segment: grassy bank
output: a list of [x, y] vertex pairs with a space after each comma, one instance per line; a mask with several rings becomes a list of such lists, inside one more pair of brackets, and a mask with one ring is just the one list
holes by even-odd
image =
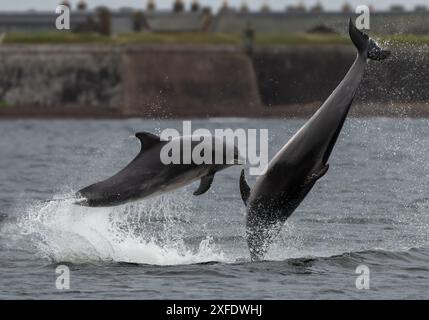
[[[122, 34], [117, 36], [107, 37], [96, 34], [86, 33], [58, 32], [46, 32], [42, 33], [7, 33], [2, 43], [9, 44], [87, 44], [91, 43], [112, 44], [195, 44], [207, 45], [228, 44], [238, 45], [243, 43], [243, 38], [241, 34], [211, 33], [151, 33], [147, 32]], [[347, 36], [335, 34], [304, 34], [256, 34], [255, 43], [259, 45], [283, 45], [306, 44], [348, 44], [350, 41]], [[389, 36], [378, 36], [379, 41], [402, 44], [406, 43], [419, 44], [429, 44], [429, 36], [417, 35], [393, 35]]]
[[147, 33], [129, 33], [108, 37], [93, 33], [52, 32], [46, 32], [44, 33], [10, 33], [5, 36], [3, 43], [8, 44], [72, 44], [81, 43], [85, 44], [89, 43], [116, 44], [202, 44], [237, 44], [241, 43], [241, 39], [240, 35], [215, 33]]

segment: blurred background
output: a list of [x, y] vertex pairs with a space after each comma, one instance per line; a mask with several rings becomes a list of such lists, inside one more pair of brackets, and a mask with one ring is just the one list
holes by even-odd
[[[429, 64], [429, 7], [426, 0], [402, 1], [398, 0], [358, 1], [328, 0], [323, 1], [269, 0], [84, 0], [66, 1], [48, 0], [12, 1], [0, 0], [0, 117], [119, 117], [182, 118], [223, 116], [274, 117], [306, 116], [312, 113], [337, 85], [347, 71], [355, 56], [355, 50], [347, 35], [348, 18], [356, 18], [355, 9], [360, 4], [368, 5], [371, 11], [369, 34], [393, 52], [392, 58], [384, 63], [371, 64], [358, 96], [358, 105], [352, 112], [357, 115], [429, 116], [429, 76], [427, 72]], [[70, 7], [70, 30], [57, 30], [55, 8], [61, 4]]]
[[[325, 0], [226, 0], [88, 0], [61, 2], [57, 0], [0, 1], [0, 298], [129, 298], [266, 299], [278, 298], [329, 299], [417, 299], [428, 298], [429, 252], [429, 17], [428, 0]], [[158, 134], [167, 127], [182, 131], [183, 119], [192, 119], [192, 129], [268, 129], [270, 160], [341, 82], [357, 54], [347, 34], [349, 18], [356, 19], [355, 7], [361, 4], [371, 6], [370, 29], [366, 32], [393, 53], [387, 61], [369, 61], [363, 81], [330, 161], [331, 168], [284, 227], [265, 262], [250, 265], [246, 239], [245, 207], [240, 198], [238, 179], [242, 168], [237, 166], [219, 173], [206, 196], [194, 197], [195, 183], [174, 193], [119, 207], [91, 209], [74, 205], [75, 191], [112, 175], [124, 167], [141, 148], [134, 132], [146, 131]], [[72, 269], [71, 290], [61, 293], [54, 285], [55, 267], [61, 262]], [[356, 266], [364, 264], [371, 268], [371, 290], [355, 290]], [[55, 9], [60, 3], [70, 8], [70, 30], [57, 30]], [[248, 179], [252, 186], [256, 176]]]

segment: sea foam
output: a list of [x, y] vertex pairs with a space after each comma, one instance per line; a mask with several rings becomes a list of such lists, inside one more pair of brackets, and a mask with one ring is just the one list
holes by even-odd
[[182, 197], [180, 203], [169, 196], [162, 196], [147, 201], [110, 208], [93, 208], [83, 207], [75, 204], [76, 199], [71, 198], [32, 204], [23, 209], [18, 219], [10, 231], [24, 243], [36, 250], [37, 254], [53, 262], [87, 263], [108, 262], [122, 262], [143, 264], [164, 265], [191, 264], [212, 261], [218, 261], [227, 262], [225, 255], [214, 243], [212, 238], [208, 235], [197, 243], [186, 242], [186, 225], [190, 224], [191, 213]]

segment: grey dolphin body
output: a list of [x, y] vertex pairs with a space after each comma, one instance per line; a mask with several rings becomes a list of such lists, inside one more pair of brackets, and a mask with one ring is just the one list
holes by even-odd
[[[107, 180], [93, 184], [77, 192], [76, 196], [81, 199], [77, 204], [93, 207], [100, 207], [115, 206], [171, 191], [191, 183], [196, 180], [201, 179], [200, 187], [193, 194], [198, 195], [205, 193], [211, 186], [215, 173], [233, 165], [240, 163], [240, 158], [238, 150], [234, 145], [229, 145], [221, 141], [216, 141], [217, 137], [210, 137], [212, 145], [213, 158], [214, 160], [215, 144], [217, 143], [223, 147], [223, 160], [222, 164], [196, 164], [191, 159], [190, 164], [164, 164], [161, 160], [160, 154], [162, 149], [170, 141], [161, 141], [159, 137], [148, 133], [142, 132], [135, 135], [140, 140], [142, 147], [141, 151], [132, 162], [119, 172]], [[185, 140], [190, 146], [192, 152], [196, 146], [200, 144], [200, 141], [194, 141], [191, 136], [183, 136], [170, 140], [174, 143], [182, 147]], [[229, 160], [226, 154], [233, 154], [233, 159]], [[180, 149], [182, 157], [184, 149]]]
[[355, 27], [350, 20], [349, 31], [351, 39], [358, 50], [357, 58], [342, 81], [322, 106], [276, 155], [270, 162], [264, 175], [259, 176], [253, 188], [249, 187], [245, 179], [243, 170], [240, 179], [240, 188], [242, 197], [247, 207], [247, 240], [252, 260], [257, 260], [261, 259], [287, 219], [299, 205], [310, 191], [314, 185], [328, 170], [328, 160], [342, 128], [355, 95], [363, 77], [367, 59], [382, 60], [388, 57], [390, 52], [382, 50], [375, 42]]

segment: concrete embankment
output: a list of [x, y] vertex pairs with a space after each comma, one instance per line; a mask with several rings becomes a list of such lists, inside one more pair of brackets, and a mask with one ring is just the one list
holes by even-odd
[[[355, 56], [355, 51], [352, 46], [308, 45], [258, 48], [251, 58], [239, 48], [231, 46], [153, 46], [61, 45], [57, 46], [37, 45], [6, 45], [0, 47], [0, 116], [19, 116], [124, 117], [134, 116], [164, 118], [175, 117], [238, 116], [305, 116], [312, 113], [337, 85], [347, 71]], [[394, 49], [392, 58], [383, 62], [371, 62], [359, 92], [354, 114], [429, 116], [429, 84], [429, 48], [424, 46]]]

